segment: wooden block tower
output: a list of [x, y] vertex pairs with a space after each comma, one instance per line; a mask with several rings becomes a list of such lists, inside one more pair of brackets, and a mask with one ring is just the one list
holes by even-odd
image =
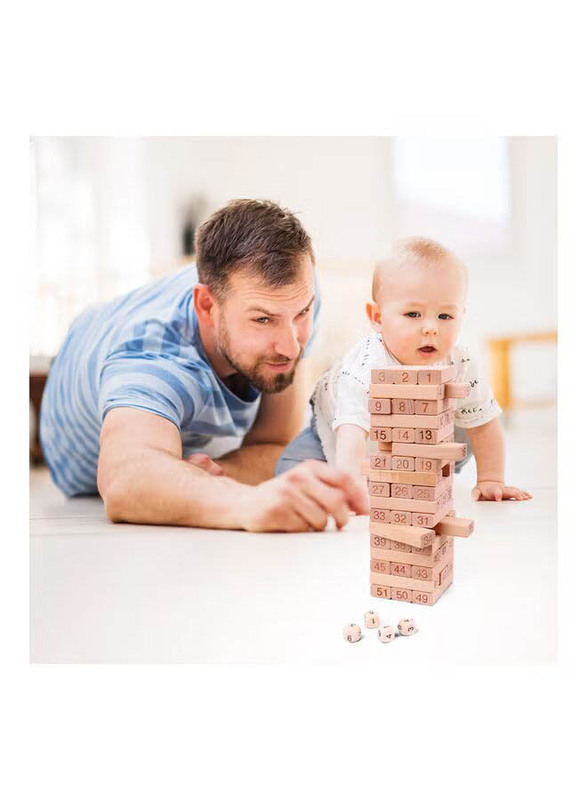
[[455, 517], [452, 496], [454, 462], [466, 457], [466, 445], [454, 442], [454, 398], [467, 397], [469, 385], [454, 383], [455, 367], [402, 366], [401, 368], [372, 370], [369, 401], [371, 440], [377, 442], [378, 452], [372, 455], [364, 470], [369, 480], [370, 510], [370, 582], [372, 596], [432, 606], [450, 585], [453, 578], [453, 536], [467, 537], [473, 532], [474, 521]]

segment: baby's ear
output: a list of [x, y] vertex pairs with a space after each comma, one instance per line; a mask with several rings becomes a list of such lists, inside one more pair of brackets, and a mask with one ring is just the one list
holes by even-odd
[[366, 305], [366, 312], [371, 325], [374, 330], [381, 333], [381, 312], [379, 307], [377, 303], [373, 302], [368, 302]]

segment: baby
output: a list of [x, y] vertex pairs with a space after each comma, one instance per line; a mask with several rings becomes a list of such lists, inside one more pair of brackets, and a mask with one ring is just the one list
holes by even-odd
[[488, 384], [478, 373], [477, 366], [467, 351], [457, 340], [464, 316], [468, 281], [466, 267], [452, 253], [433, 240], [418, 237], [400, 240], [389, 258], [376, 266], [372, 287], [372, 301], [366, 305], [372, 331], [321, 377], [312, 397], [313, 415], [311, 428], [303, 432], [284, 452], [276, 472], [284, 471], [301, 459], [294, 456], [320, 458], [352, 472], [359, 478], [361, 463], [366, 456], [366, 442], [369, 432], [368, 393], [372, 369], [399, 365], [457, 365], [456, 382], [470, 384], [471, 390], [467, 398], [458, 400], [455, 411], [455, 441], [467, 441], [466, 430], [477, 468], [477, 481], [472, 493], [473, 500], [531, 499], [531, 495], [525, 491], [505, 484], [504, 434], [498, 417], [501, 412]]

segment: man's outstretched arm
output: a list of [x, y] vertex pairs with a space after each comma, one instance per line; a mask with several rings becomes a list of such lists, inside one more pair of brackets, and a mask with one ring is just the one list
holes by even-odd
[[106, 416], [102, 427], [98, 468], [98, 489], [104, 501], [107, 516], [114, 522], [125, 522], [266, 531], [322, 530], [326, 526], [329, 513], [333, 515], [340, 528], [347, 522], [349, 512], [366, 513], [363, 496], [350, 475], [317, 462], [309, 462], [259, 486], [247, 486], [228, 477], [211, 475], [206, 470], [182, 460], [180, 432], [171, 422], [154, 414], [132, 408], [113, 408]]

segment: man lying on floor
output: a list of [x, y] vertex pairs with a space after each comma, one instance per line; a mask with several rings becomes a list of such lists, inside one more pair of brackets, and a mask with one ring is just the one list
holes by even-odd
[[[53, 480], [67, 496], [100, 493], [111, 521], [270, 531], [324, 530], [330, 514], [341, 529], [351, 512], [368, 513], [366, 490], [348, 472], [311, 460], [274, 479], [274, 467], [285, 445], [302, 429], [304, 411], [302, 360], [312, 342], [319, 306], [314, 279], [315, 265], [311, 240], [294, 214], [268, 201], [238, 200], [217, 211], [198, 230], [196, 237], [197, 276], [192, 266], [82, 313], [73, 323], [50, 371], [41, 409], [40, 438]], [[205, 451], [215, 437], [244, 436], [241, 447], [214, 462]], [[199, 452], [184, 460], [188, 448]]]

